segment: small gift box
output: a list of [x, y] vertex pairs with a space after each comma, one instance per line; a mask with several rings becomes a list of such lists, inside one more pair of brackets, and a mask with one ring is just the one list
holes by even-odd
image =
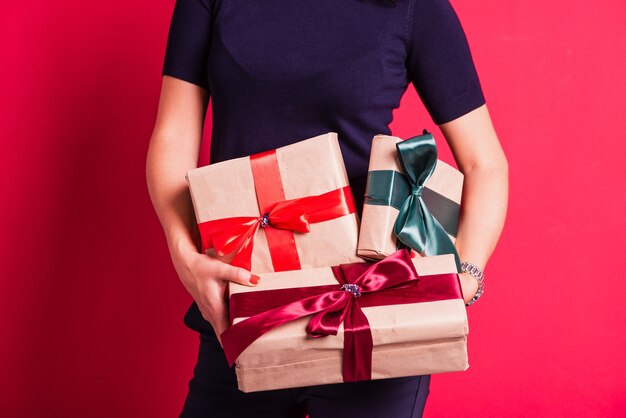
[[264, 274], [257, 288], [230, 284], [230, 310], [232, 325], [220, 336], [229, 363], [235, 362], [239, 388], [245, 392], [285, 388], [466, 370], [468, 366], [466, 344], [468, 329], [467, 318], [453, 255], [411, 258], [406, 250], [401, 250], [377, 263], [355, 263], [332, 267]]
[[256, 273], [318, 267], [350, 262], [360, 261], [356, 254], [358, 234], [358, 221], [336, 133], [328, 133], [267, 152], [217, 163], [191, 170], [187, 176], [204, 251], [229, 263], [246, 268]]
[[358, 255], [370, 259], [381, 259], [394, 252], [403, 245], [412, 249], [422, 255], [456, 254], [454, 239], [457, 229], [463, 181], [463, 174], [444, 162], [437, 159], [437, 152], [435, 142], [431, 134], [425, 131], [424, 134], [404, 141], [397, 137], [378, 135], [373, 138], [369, 165], [367, 182], [358, 247]]

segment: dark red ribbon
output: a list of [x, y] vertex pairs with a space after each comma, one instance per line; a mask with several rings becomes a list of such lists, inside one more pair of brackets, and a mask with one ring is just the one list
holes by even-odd
[[407, 250], [400, 250], [377, 263], [356, 263], [337, 266], [331, 268], [340, 285], [331, 285], [240, 293], [232, 296], [230, 302], [231, 318], [250, 317], [228, 328], [221, 335], [222, 344], [228, 361], [231, 365], [243, 351], [263, 334], [276, 327], [299, 318], [312, 315], [307, 327], [307, 333], [314, 338], [337, 334], [340, 324], [344, 323], [343, 378], [347, 382], [371, 379], [373, 341], [368, 321], [361, 308], [371, 306], [402, 304], [462, 298], [458, 275], [454, 273], [418, 276]]
[[264, 221], [269, 223], [265, 226], [266, 234], [274, 271], [296, 270], [301, 268], [293, 232], [306, 233], [310, 232], [310, 224], [338, 218], [355, 212], [354, 200], [349, 186], [333, 190], [319, 195], [287, 200], [285, 198], [275, 151], [270, 151], [254, 155], [250, 159], [259, 208], [262, 216], [224, 218], [198, 223], [204, 251], [213, 247], [220, 256], [236, 252], [235, 256], [231, 264], [250, 270], [254, 239], [258, 230]]

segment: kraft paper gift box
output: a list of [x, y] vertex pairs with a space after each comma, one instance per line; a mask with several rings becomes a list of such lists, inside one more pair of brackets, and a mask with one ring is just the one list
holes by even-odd
[[[353, 263], [347, 267], [356, 266], [359, 275], [369, 266], [369, 273], [379, 277], [393, 271], [394, 280], [409, 280], [408, 267], [415, 268], [419, 277], [400, 285], [406, 287], [368, 292], [362, 281], [354, 280], [355, 272], [342, 276], [345, 266], [263, 274], [259, 285], [253, 288], [230, 283], [231, 320], [234, 325], [221, 334], [226, 356], [231, 364], [236, 360], [236, 373], [240, 390], [248, 392], [373, 379], [379, 379], [466, 370], [468, 366], [466, 343], [468, 331], [468, 323], [453, 255], [411, 258], [406, 250], [400, 250], [379, 263]], [[319, 318], [319, 310], [328, 305], [336, 307], [343, 301], [348, 306], [344, 324], [340, 324], [341, 308], [327, 317]], [[359, 311], [364, 314], [372, 336], [349, 331], [362, 328]], [[337, 335], [311, 336], [333, 324]], [[355, 289], [340, 285], [351, 274], [349, 282], [360, 282], [362, 287]], [[399, 260], [402, 266], [399, 270], [396, 265]], [[315, 322], [322, 327], [311, 326]]]
[[336, 133], [331, 132], [273, 150], [251, 156], [229, 160], [194, 169], [186, 173], [204, 250], [208, 254], [219, 258], [223, 261], [249, 269], [255, 273], [309, 268], [362, 261], [356, 254], [358, 235], [358, 221]]
[[[421, 255], [436, 255], [456, 252], [453, 243], [456, 235], [463, 184], [463, 174], [437, 158], [435, 142], [431, 135], [425, 131], [423, 135], [405, 141], [395, 136], [378, 135], [373, 138], [368, 171], [368, 176], [358, 246], [358, 255], [368, 259], [381, 259], [397, 250], [402, 243], [416, 251]], [[398, 153], [400, 146], [404, 154]], [[398, 243], [398, 235], [403, 239]]]

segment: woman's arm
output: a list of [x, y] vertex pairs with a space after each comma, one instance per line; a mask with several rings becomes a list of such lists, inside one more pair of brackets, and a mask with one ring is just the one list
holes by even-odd
[[[455, 244], [461, 260], [469, 262], [483, 269], [494, 250], [503, 228], [506, 214], [508, 195], [508, 164], [492, 123], [486, 104], [452, 121], [439, 125], [450, 147], [460, 170], [464, 175], [464, 182], [459, 226]], [[477, 290], [478, 284], [475, 278], [464, 272], [460, 277], [466, 303], [473, 297]]]
[[218, 335], [228, 327], [225, 300], [226, 280], [249, 285], [258, 283], [258, 277], [244, 269], [233, 267], [199, 252], [197, 242], [197, 229], [193, 208], [185, 175], [191, 168], [196, 168], [208, 98], [207, 91], [197, 85], [169, 76], [164, 76], [162, 86], [156, 122], [147, 154], [146, 171], [147, 184], [153, 205], [164, 230], [173, 264], [184, 286], [197, 303], [205, 319], [210, 322]]

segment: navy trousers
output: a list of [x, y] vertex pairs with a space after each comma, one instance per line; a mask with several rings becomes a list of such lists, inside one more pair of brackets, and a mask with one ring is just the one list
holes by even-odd
[[222, 349], [212, 329], [200, 330], [200, 343], [198, 360], [193, 377], [189, 383], [189, 390], [180, 418], [273, 418], [304, 417], [308, 414], [310, 418], [388, 418], [408, 418], [421, 417], [429, 390], [430, 375], [422, 376], [316, 386], [300, 388], [244, 393], [238, 390], [234, 369], [228, 366]]

